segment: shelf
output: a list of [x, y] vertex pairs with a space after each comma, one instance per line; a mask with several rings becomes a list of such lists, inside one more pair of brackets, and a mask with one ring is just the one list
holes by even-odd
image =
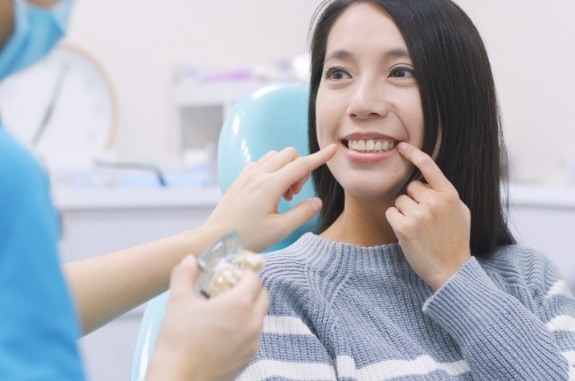
[[138, 209], [196, 207], [214, 207], [221, 198], [221, 190], [217, 187], [204, 188], [152, 189], [97, 189], [56, 187], [53, 192], [55, 205], [60, 210], [112, 209]]
[[575, 209], [575, 186], [550, 186], [512, 183], [509, 187], [509, 194], [510, 204], [516, 206], [546, 207], [557, 208]]

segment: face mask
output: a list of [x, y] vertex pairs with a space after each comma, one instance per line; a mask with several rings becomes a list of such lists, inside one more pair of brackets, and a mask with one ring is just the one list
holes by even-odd
[[0, 81], [8, 76], [24, 69], [39, 61], [47, 55], [65, 34], [73, 4], [76, 0], [61, 0], [50, 8], [41, 8], [30, 4], [24, 0], [14, 0], [14, 30], [11, 36], [0, 53]]

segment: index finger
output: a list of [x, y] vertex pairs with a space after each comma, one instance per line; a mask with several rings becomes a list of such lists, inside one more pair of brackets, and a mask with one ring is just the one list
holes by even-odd
[[437, 191], [451, 191], [455, 189], [449, 180], [448, 180], [432, 158], [428, 155], [411, 144], [404, 142], [400, 142], [397, 147], [399, 152], [419, 169], [425, 179], [431, 187], [433, 189]]
[[307, 156], [300, 157], [288, 164], [277, 172], [280, 179], [277, 184], [288, 187], [300, 181], [304, 178], [308, 176], [310, 172], [324, 164], [334, 156], [337, 150], [336, 144], [332, 144], [314, 153]]

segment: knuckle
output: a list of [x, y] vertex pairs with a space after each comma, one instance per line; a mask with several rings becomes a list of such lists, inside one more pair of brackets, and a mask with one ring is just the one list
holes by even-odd
[[408, 201], [409, 197], [405, 195], [401, 195], [396, 198], [396, 205], [399, 204], [406, 203], [404, 202]]
[[256, 169], [256, 163], [252, 162], [248, 162], [241, 170], [238, 176], [238, 177], [243, 176], [250, 176]]
[[449, 191], [445, 193], [445, 198], [447, 202], [451, 204], [460, 202], [460, 200], [458, 192], [454, 189], [451, 191]]
[[425, 205], [427, 209], [431, 212], [432, 212], [440, 208], [441, 208], [441, 204], [440, 200], [436, 197], [433, 197], [426, 201]]
[[412, 181], [408, 186], [407, 188], [407, 192], [410, 193], [411, 193], [416, 190], [417, 186], [417, 185], [416, 181]]
[[471, 211], [470, 209], [465, 203], [461, 202], [465, 217], [469, 220], [471, 219]]
[[267, 184], [269, 183], [268, 177], [265, 173], [261, 173], [257, 176], [254, 176], [250, 177], [249, 182], [250, 185], [253, 190], [258, 189], [263, 187]]
[[298, 151], [293, 147], [289, 146], [291, 147], [286, 147], [284, 150], [285, 153], [289, 155], [289, 157], [298, 157], [299, 155]]

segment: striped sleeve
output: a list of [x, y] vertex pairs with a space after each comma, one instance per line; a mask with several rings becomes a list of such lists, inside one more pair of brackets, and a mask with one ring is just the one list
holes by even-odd
[[553, 336], [563, 356], [567, 361], [569, 366], [569, 381], [575, 381], [575, 299], [566, 281], [562, 279], [556, 267], [547, 260], [543, 273], [541, 291], [539, 298], [539, 315], [548, 330]]
[[475, 258], [471, 258], [445, 285], [433, 294], [425, 303], [423, 309], [428, 316], [450, 333], [460, 346], [463, 355], [470, 367], [475, 380], [575, 380], [572, 366], [575, 353], [575, 300], [569, 296], [556, 271], [550, 262], [542, 257], [532, 257], [527, 270], [519, 268], [518, 272], [529, 274], [526, 281], [532, 288], [534, 303], [533, 310], [529, 309], [516, 298], [498, 288], [479, 264]]
[[261, 344], [259, 352], [248, 367], [236, 380], [241, 381], [249, 381], [272, 380], [332, 381], [337, 379], [333, 362], [322, 344], [309, 328], [300, 318], [292, 316], [273, 316], [267, 315], [264, 320], [264, 326], [261, 338]]

